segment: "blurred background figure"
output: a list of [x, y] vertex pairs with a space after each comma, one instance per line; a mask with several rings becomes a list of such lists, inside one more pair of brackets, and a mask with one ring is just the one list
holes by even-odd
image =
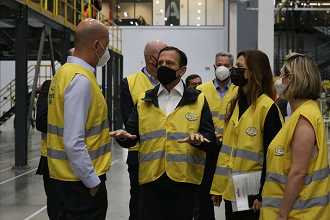
[[190, 75], [187, 77], [185, 81], [187, 86], [194, 88], [198, 87], [197, 86], [202, 84], [202, 80], [200, 76], [196, 74], [191, 74], [193, 75]]

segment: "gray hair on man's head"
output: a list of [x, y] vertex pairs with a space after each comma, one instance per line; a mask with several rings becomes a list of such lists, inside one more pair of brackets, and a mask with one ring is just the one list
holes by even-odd
[[234, 64], [234, 59], [233, 55], [228, 52], [221, 52], [217, 53], [215, 57], [215, 62], [217, 58], [217, 57], [221, 56], [225, 56], [230, 58], [231, 62], [231, 66], [235, 65]]

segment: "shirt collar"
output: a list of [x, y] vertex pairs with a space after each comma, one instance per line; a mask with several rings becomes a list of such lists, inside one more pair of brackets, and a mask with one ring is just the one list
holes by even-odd
[[93, 67], [83, 60], [77, 57], [72, 56], [68, 56], [67, 61], [67, 63], [73, 63], [81, 66], [89, 70], [94, 73], [95, 72], [95, 68]]
[[[180, 82], [171, 90], [175, 90], [182, 96], [183, 96], [184, 88], [184, 86], [182, 80], [180, 80]], [[160, 85], [157, 95], [158, 97], [160, 94], [161, 93], [165, 90], [167, 89], [160, 83]]]
[[146, 68], [144, 67], [142, 70], [143, 73], [145, 74], [152, 84], [153, 85], [155, 86], [159, 83], [156, 83], [153, 76], [151, 76], [150, 72], [149, 74]]
[[[220, 88], [219, 86], [216, 79], [215, 78], [213, 82], [216, 89], [219, 89], [217, 88], [221, 89]], [[229, 81], [225, 88], [228, 89], [229, 89], [229, 88], [231, 84], [231, 80], [229, 80]]]

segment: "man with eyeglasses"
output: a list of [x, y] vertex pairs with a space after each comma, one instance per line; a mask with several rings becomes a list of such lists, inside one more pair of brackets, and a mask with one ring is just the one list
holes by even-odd
[[[120, 108], [122, 117], [125, 127], [127, 126], [127, 122], [136, 103], [140, 95], [148, 90], [153, 89], [158, 83], [157, 73], [158, 59], [158, 54], [160, 50], [167, 46], [164, 42], [157, 40], [152, 40], [146, 44], [144, 49], [145, 67], [140, 71], [123, 79], [120, 86], [121, 90]], [[130, 215], [129, 220], [138, 220], [139, 200], [139, 194], [138, 171], [139, 166], [138, 159], [138, 142], [135, 147], [129, 149], [127, 160], [128, 169], [130, 181], [130, 187], [131, 185], [130, 194], [131, 196], [129, 205]]]
[[[226, 110], [226, 106], [233, 96], [237, 94], [237, 87], [231, 84], [230, 75], [230, 70], [233, 65], [234, 57], [229, 52], [221, 52], [216, 54], [214, 67], [215, 71], [215, 78], [213, 81], [205, 83], [197, 87], [205, 96], [209, 104], [216, 133], [218, 137], [221, 141], [224, 127], [224, 121]], [[215, 147], [206, 153], [205, 171], [202, 183], [198, 193], [198, 199], [196, 202], [194, 218], [200, 220], [214, 220], [214, 207], [211, 199], [210, 190], [216, 166], [218, 156], [220, 149], [219, 147]]]

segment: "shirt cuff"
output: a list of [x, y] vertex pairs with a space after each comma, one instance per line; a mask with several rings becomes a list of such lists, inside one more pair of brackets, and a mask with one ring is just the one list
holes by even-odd
[[100, 184], [101, 180], [100, 179], [96, 173], [95, 171], [94, 174], [92, 176], [85, 178], [82, 181], [87, 188], [91, 188], [95, 187]]

